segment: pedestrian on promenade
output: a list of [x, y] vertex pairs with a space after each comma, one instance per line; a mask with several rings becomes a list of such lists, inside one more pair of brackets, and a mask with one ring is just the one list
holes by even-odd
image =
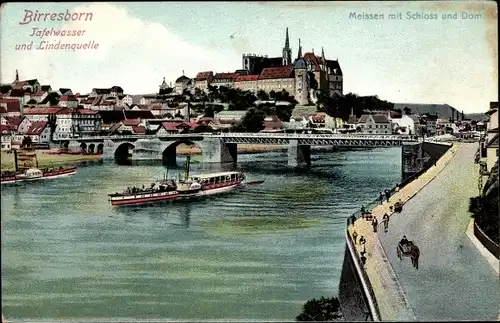
[[357, 243], [357, 239], [358, 235], [356, 231], [354, 231], [352, 235], [355, 246]]
[[367, 260], [364, 253], [363, 253], [361, 257], [361, 261], [364, 268], [366, 269], [365, 267], [366, 263], [366, 259]]
[[365, 253], [366, 251], [366, 238], [365, 240], [364, 236], [361, 236], [359, 242], [360, 244], [363, 248], [362, 252]]
[[379, 195], [379, 199], [381, 206], [383, 203], [384, 197], [381, 191]]
[[390, 190], [386, 189], [385, 191], [386, 201], [389, 202], [390, 197], [391, 193]]
[[387, 213], [384, 213], [383, 217], [384, 227], [385, 232], [388, 232], [388, 229], [389, 217]]
[[364, 205], [362, 205], [360, 211], [363, 217], [364, 217], [364, 215], [366, 212]]
[[372, 221], [373, 231], [374, 232], [376, 233], [377, 232], [378, 222], [377, 218], [374, 216]]
[[352, 213], [351, 218], [352, 225], [354, 225], [356, 220], [356, 216], [357, 215], [353, 214]]

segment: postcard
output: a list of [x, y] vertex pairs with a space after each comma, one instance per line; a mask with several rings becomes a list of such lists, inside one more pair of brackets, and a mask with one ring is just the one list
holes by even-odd
[[0, 6], [0, 77], [2, 322], [329, 321], [499, 320], [500, 293], [498, 287], [498, 12], [496, 3], [483, 1], [383, 2], [302, 1], [194, 2], [11, 2]]

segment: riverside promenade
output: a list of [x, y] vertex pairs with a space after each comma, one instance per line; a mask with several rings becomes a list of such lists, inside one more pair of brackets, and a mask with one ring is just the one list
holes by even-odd
[[361, 218], [357, 219], [354, 224], [349, 225], [348, 232], [351, 237], [355, 230], [357, 234], [357, 241], [356, 248], [359, 258], [363, 249], [359, 242], [360, 237], [363, 236], [366, 240], [365, 249], [366, 247], [366, 263], [364, 267], [374, 293], [375, 299], [380, 315], [380, 320], [403, 321], [413, 321], [417, 319], [404, 291], [399, 282], [396, 274], [390, 264], [384, 249], [381, 244], [377, 234], [384, 234], [383, 230], [382, 216], [386, 213], [390, 216], [389, 229], [394, 216], [399, 215], [390, 211], [390, 207], [399, 200], [404, 204], [414, 196], [437, 176], [450, 162], [454, 157], [458, 148], [457, 145], [453, 145], [437, 162], [424, 173], [391, 196], [389, 202], [384, 201], [382, 205], [377, 206], [371, 210], [373, 216], [376, 216], [379, 222], [378, 232], [374, 234], [371, 222]]

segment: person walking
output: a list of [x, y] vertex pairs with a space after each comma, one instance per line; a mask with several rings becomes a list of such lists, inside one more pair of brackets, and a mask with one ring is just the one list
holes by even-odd
[[381, 191], [379, 195], [379, 199], [381, 206], [383, 204], [384, 196]]
[[377, 232], [378, 222], [377, 218], [374, 215], [373, 221], [372, 219], [373, 232], [377, 233], [375, 232]]
[[388, 229], [389, 217], [387, 213], [384, 213], [383, 217], [384, 227], [384, 231], [387, 232], [388, 232]]
[[388, 204], [390, 197], [391, 193], [390, 190], [386, 189], [385, 192], [386, 200]]
[[365, 240], [364, 236], [361, 236], [359, 242], [360, 244], [363, 248], [362, 252], [365, 253], [366, 251], [366, 238]]
[[357, 239], [358, 235], [356, 231], [354, 231], [352, 235], [355, 246], [357, 243]]

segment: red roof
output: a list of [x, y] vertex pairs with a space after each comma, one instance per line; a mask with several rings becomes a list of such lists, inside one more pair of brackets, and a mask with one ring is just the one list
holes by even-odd
[[47, 122], [41, 121], [43, 122], [36, 122], [32, 123], [27, 133], [29, 135], [37, 135], [41, 134], [46, 127], [47, 126]]
[[11, 133], [11, 127], [8, 126], [10, 125], [0, 125], [0, 131], [2, 134], [6, 134]]
[[199, 72], [195, 78], [196, 81], [202, 81], [206, 80], [210, 78], [213, 78], [213, 73], [212, 71], [209, 71], [205, 72]]
[[[105, 106], [115, 105], [115, 104], [114, 102], [104, 101], [102, 102], [98, 105]], [[97, 105], [99, 104], [95, 104], [93, 105]]]
[[80, 114], [85, 114], [90, 115], [97, 114], [98, 112], [97, 110], [83, 109], [79, 109], [78, 112]]
[[128, 126], [138, 126], [140, 123], [140, 119], [127, 119], [122, 121], [123, 125]]
[[13, 88], [16, 89], [22, 89], [24, 85], [25, 86], [29, 85], [29, 83], [25, 81], [20, 81], [16, 83]]
[[195, 123], [197, 122], [163, 122], [162, 125], [167, 131], [175, 131], [182, 127], [184, 127], [195, 128], [197, 124]]
[[8, 96], [13, 97], [23, 97], [25, 94], [25, 90], [21, 89], [17, 89], [15, 88], [11, 90]]
[[2, 105], [5, 107], [6, 107], [7, 112], [20, 112], [20, 101], [16, 99], [0, 99], [0, 105]]
[[45, 91], [38, 91], [32, 94], [30, 95], [33, 96], [42, 96], [47, 92]]
[[279, 67], [274, 67], [264, 68], [262, 72], [259, 77], [259, 79], [267, 79], [284, 78], [288, 78], [292, 77], [293, 70], [293, 66], [283, 66]]
[[70, 108], [64, 108], [56, 112], [56, 114], [64, 114], [69, 115], [67, 114], [72, 114], [73, 110]]
[[45, 115], [58, 113], [59, 111], [63, 109], [64, 108], [56, 107], [50, 107], [46, 108], [28, 108], [24, 109], [24, 115]]
[[132, 129], [135, 134], [144, 134], [146, 131], [146, 129], [142, 126], [133, 126]]
[[7, 123], [12, 128], [18, 129], [17, 128], [24, 118], [18, 117], [6, 117]]
[[323, 115], [314, 115], [313, 117], [312, 115], [312, 120], [324, 120], [325, 118], [325, 116]]
[[60, 101], [78, 101], [76, 96], [74, 95], [63, 95], [65, 96], [61, 96]]
[[233, 80], [237, 78], [238, 76], [238, 74], [236, 73], [217, 73], [214, 78], [214, 80], [217, 79], [231, 79]]
[[320, 71], [320, 64], [322, 61], [322, 59], [314, 54], [309, 52], [304, 54], [304, 60], [309, 61], [313, 63], [315, 67], [315, 71]]
[[241, 75], [236, 78], [235, 82], [252, 81], [254, 81], [258, 80], [260, 75], [256, 74], [258, 75]]

